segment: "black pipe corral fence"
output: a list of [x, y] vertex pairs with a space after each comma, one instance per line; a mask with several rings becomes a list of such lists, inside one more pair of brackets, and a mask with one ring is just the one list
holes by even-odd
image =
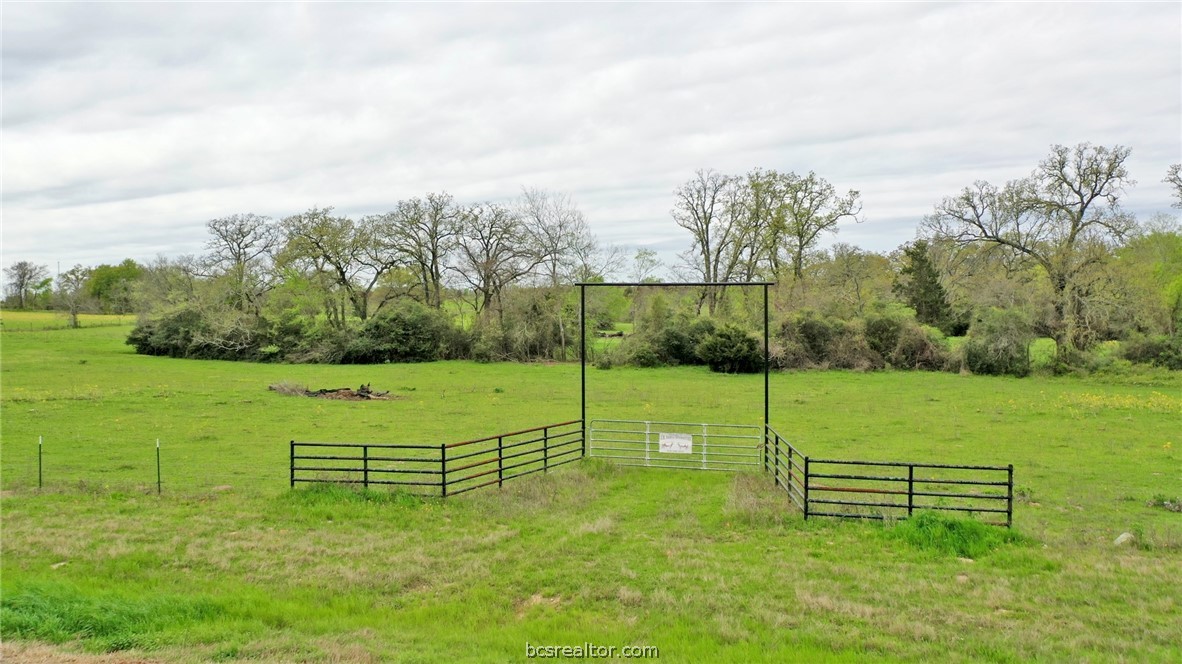
[[[1013, 526], [1013, 466], [958, 465], [912, 462], [865, 461], [810, 458], [769, 426], [764, 426], [762, 468], [772, 476], [776, 486], [785, 490], [807, 520], [811, 516], [868, 519], [906, 518], [918, 510], [951, 511], [986, 517], [991, 525]], [[574, 420], [471, 440], [433, 445], [290, 442], [290, 483], [329, 483], [403, 487], [412, 493], [447, 497], [494, 485], [576, 461], [587, 456], [584, 420]]]

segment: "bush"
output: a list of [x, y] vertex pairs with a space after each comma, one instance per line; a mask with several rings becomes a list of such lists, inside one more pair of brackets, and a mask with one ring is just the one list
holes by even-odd
[[1133, 363], [1148, 364], [1174, 370], [1182, 370], [1182, 337], [1170, 337], [1162, 335], [1149, 337], [1141, 336], [1132, 337], [1124, 342], [1121, 349], [1121, 356]]
[[802, 347], [806, 355], [813, 364], [821, 364], [826, 362], [830, 343], [835, 335], [834, 327], [838, 321], [821, 318], [812, 311], [804, 311], [794, 321], [796, 340]]
[[901, 328], [895, 347], [889, 355], [889, 360], [894, 367], [901, 369], [935, 371], [941, 371], [949, 366], [951, 357], [942, 334], [937, 328], [919, 325], [913, 322]]
[[664, 366], [666, 364], [662, 356], [648, 339], [637, 338], [637, 341], [628, 347], [628, 363], [638, 367], [649, 368]]
[[869, 314], [864, 321], [865, 337], [870, 348], [884, 358], [891, 356], [898, 344], [904, 329], [910, 321], [914, 326], [914, 319], [899, 315], [879, 314]]
[[128, 337], [126, 343], [134, 347], [139, 354], [180, 358], [188, 357], [194, 338], [194, 333], [202, 328], [204, 322], [199, 311], [188, 307], [168, 312], [156, 319], [139, 321]]
[[760, 371], [763, 366], [763, 359], [758, 341], [738, 326], [727, 324], [715, 330], [698, 345], [697, 356], [714, 371], [728, 373], [752, 373]]
[[442, 312], [411, 300], [403, 300], [394, 306], [384, 310], [366, 321], [356, 337], [346, 345], [340, 362], [348, 364], [360, 364], [394, 362], [425, 362], [438, 360], [443, 351], [444, 344], [450, 336], [451, 324]]
[[1029, 319], [1020, 312], [993, 308], [983, 313], [972, 325], [963, 348], [965, 366], [974, 374], [1025, 376], [1030, 373], [1031, 367], [1029, 348], [1034, 339], [1033, 330]]
[[820, 316], [814, 312], [805, 310], [783, 322], [779, 331], [776, 350], [776, 366], [783, 368], [833, 368], [863, 370], [882, 368], [885, 364], [883, 357], [872, 349], [866, 339], [864, 326], [859, 322], [852, 322]]
[[717, 328], [711, 319], [693, 319], [686, 315], [681, 315], [667, 322], [665, 327], [652, 336], [651, 344], [665, 364], [676, 365], [684, 364], [691, 365], [703, 363], [697, 352], [698, 346]]
[[831, 368], [864, 371], [885, 368], [884, 358], [872, 349], [867, 341], [864, 329], [860, 321], [848, 321], [834, 320], [831, 325], [831, 338], [826, 349], [826, 360]]

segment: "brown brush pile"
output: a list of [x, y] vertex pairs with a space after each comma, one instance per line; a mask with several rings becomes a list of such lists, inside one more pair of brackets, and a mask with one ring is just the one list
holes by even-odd
[[284, 382], [271, 385], [267, 389], [286, 395], [301, 396], [326, 399], [354, 401], [381, 400], [390, 400], [398, 397], [391, 397], [388, 391], [378, 392], [372, 390], [370, 384], [364, 384], [355, 390], [350, 388], [340, 388], [309, 390], [305, 386]]

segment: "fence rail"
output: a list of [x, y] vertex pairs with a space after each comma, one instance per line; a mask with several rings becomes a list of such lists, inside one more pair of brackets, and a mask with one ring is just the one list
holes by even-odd
[[574, 420], [460, 442], [437, 444], [375, 444], [362, 443], [290, 442], [290, 484], [293, 488], [297, 483], [330, 483], [406, 487], [409, 492], [446, 497], [493, 485], [501, 486], [505, 481], [537, 472], [545, 472], [584, 456], [582, 420]]
[[953, 511], [984, 518], [989, 524], [1010, 527], [1013, 521], [1013, 466], [960, 465], [912, 462], [899, 462], [817, 459], [804, 455], [768, 425], [764, 441], [765, 469], [772, 473], [777, 486], [785, 489], [807, 520], [811, 516], [870, 519], [904, 518], [919, 510]]

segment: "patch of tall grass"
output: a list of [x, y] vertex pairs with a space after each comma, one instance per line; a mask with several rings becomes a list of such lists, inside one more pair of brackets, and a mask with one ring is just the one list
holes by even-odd
[[938, 554], [974, 559], [983, 556], [1004, 545], [1030, 543], [1030, 539], [1012, 530], [1000, 528], [969, 520], [952, 518], [933, 511], [922, 511], [910, 518], [898, 523], [886, 531], [889, 537], [906, 543], [916, 548]]

